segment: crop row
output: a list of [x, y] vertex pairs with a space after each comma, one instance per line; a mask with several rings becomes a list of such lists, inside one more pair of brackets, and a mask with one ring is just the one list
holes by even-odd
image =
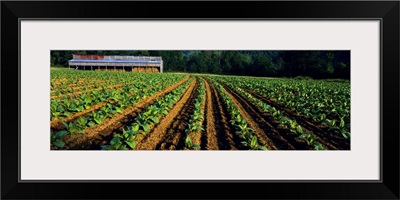
[[190, 117], [189, 121], [187, 124], [187, 129], [185, 130], [186, 136], [185, 140], [186, 146], [189, 149], [200, 149], [201, 147], [199, 144], [202, 131], [204, 131], [203, 122], [204, 122], [204, 118], [205, 96], [205, 91], [204, 80], [201, 80], [198, 87], [198, 95], [195, 101], [194, 106], [195, 109], [193, 113]]
[[[73, 95], [75, 93], [82, 93], [86, 91], [97, 90], [109, 88], [114, 87], [118, 87], [122, 85], [131, 85], [135, 83], [135, 82], [139, 82], [143, 80], [148, 81], [156, 80], [163, 77], [168, 77], [168, 76], [157, 74], [153, 75], [147, 74], [142, 75], [135, 73], [126, 73], [130, 75], [128, 76], [126, 75], [122, 76], [121, 73], [113, 73], [109, 74], [104, 72], [99, 73], [101, 74], [105, 73], [108, 74], [108, 78], [105, 80], [93, 79], [79, 78], [78, 84], [67, 84], [62, 84], [55, 86], [57, 87], [52, 87], [51, 94], [52, 97], [60, 98]], [[62, 82], [68, 82], [69, 78], [67, 80]], [[82, 79], [84, 82], [81, 83]]]
[[[133, 105], [139, 101], [143, 99], [153, 95], [157, 92], [162, 90], [178, 81], [180, 77], [172, 77], [167, 80], [159, 79], [160, 83], [155, 85], [149, 86], [141, 89], [133, 90], [133, 95], [130, 95], [126, 92], [124, 90], [120, 91], [114, 91], [113, 95], [101, 100], [105, 101], [108, 100], [112, 100], [112, 103], [107, 103], [97, 111], [93, 111], [88, 114], [84, 116], [80, 116], [74, 121], [68, 122], [70, 123], [62, 122], [65, 127], [65, 129], [57, 132], [56, 135], [60, 132], [65, 136], [67, 134], [72, 134], [72, 138], [74, 134], [83, 134], [86, 132], [84, 130], [89, 127], [92, 127], [103, 122], [107, 118], [113, 118], [116, 113], [122, 113], [124, 109], [128, 107]], [[60, 142], [52, 144], [62, 148], [65, 145]], [[52, 136], [53, 138], [57, 136]], [[79, 106], [82, 107], [82, 105]], [[67, 131], [67, 133], [64, 132]]]
[[312, 120], [322, 126], [327, 128], [331, 131], [341, 135], [346, 139], [350, 139], [350, 89], [349, 84], [323, 81], [305, 80], [277, 79], [260, 79], [248, 78], [224, 77], [220, 79], [230, 83], [235, 83], [236, 86], [252, 91], [271, 100], [271, 103], [275, 102], [277, 105], [281, 105], [285, 108], [289, 109], [298, 115]]
[[289, 129], [290, 133], [295, 134], [299, 139], [303, 140], [308, 143], [307, 144], [312, 146], [317, 150], [324, 150], [324, 147], [317, 141], [315, 136], [311, 132], [307, 132], [302, 129], [304, 129], [301, 125], [297, 124], [296, 120], [291, 119], [284, 115], [284, 113], [278, 110], [274, 107], [267, 104], [248, 93], [241, 88], [233, 84], [228, 82], [223, 82], [226, 84], [231, 88], [242, 95], [246, 97], [251, 103], [270, 115], [275, 119], [273, 120], [279, 121], [279, 127], [283, 127], [284, 128]]
[[235, 134], [239, 136], [242, 140], [242, 144], [247, 147], [251, 150], [269, 150], [264, 146], [259, 144], [257, 136], [256, 136], [254, 131], [249, 125], [246, 118], [243, 117], [240, 111], [237, 107], [237, 105], [233, 103], [232, 99], [228, 96], [223, 86], [213, 79], [209, 78], [216, 87], [221, 96], [222, 96], [223, 102], [227, 107], [227, 109], [231, 117], [230, 123], [235, 129]]
[[58, 71], [51, 71], [51, 79], [50, 86], [54, 88], [63, 87], [74, 85], [91, 84], [95, 84], [99, 82], [106, 82], [110, 80], [122, 81], [132, 79], [142, 75], [143, 74], [125, 73], [107, 72], [107, 71], [99, 73], [100, 72], [94, 71], [69, 70], [68, 71], [64, 70], [60, 70]]
[[186, 82], [182, 85], [167, 94], [163, 97], [157, 99], [155, 103], [151, 105], [146, 108], [135, 118], [133, 123], [129, 126], [122, 128], [122, 132], [118, 133], [114, 133], [114, 136], [110, 143], [102, 146], [102, 150], [120, 150], [135, 149], [137, 142], [143, 139], [149, 135], [154, 126], [160, 122], [160, 118], [167, 115], [169, 111], [174, 105], [181, 97], [188, 86], [194, 80], [191, 77], [190, 80]]
[[73, 99], [55, 99], [51, 100], [50, 108], [51, 120], [58, 119], [63, 120], [63, 118], [70, 116], [74, 114], [91, 108], [91, 106], [95, 105], [101, 102], [109, 102], [116, 105], [120, 104], [120, 107], [124, 107], [126, 105], [130, 105], [134, 103], [143, 98], [150, 96], [156, 92], [161, 90], [184, 78], [184, 76], [170, 76], [168, 77], [164, 77], [157, 79], [157, 83], [153, 80], [146, 80], [138, 81], [131, 85], [126, 85], [121, 88], [117, 89], [105, 89], [98, 91], [92, 91], [89, 93], [85, 93], [78, 96]]

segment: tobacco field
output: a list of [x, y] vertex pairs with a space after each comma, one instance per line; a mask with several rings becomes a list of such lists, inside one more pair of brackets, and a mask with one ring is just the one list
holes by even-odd
[[301, 80], [285, 78], [271, 78], [193, 74], [183, 73], [135, 73], [100, 71], [59, 70], [51, 71], [50, 92], [50, 150], [57, 150], [350, 150], [350, 82], [329, 80]]

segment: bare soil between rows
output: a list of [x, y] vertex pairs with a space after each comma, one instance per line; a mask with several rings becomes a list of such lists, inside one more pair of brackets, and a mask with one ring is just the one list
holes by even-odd
[[213, 99], [211, 88], [208, 82], [204, 79], [203, 79], [206, 91], [205, 106], [204, 114], [205, 112], [204, 120], [204, 124], [206, 132], [206, 133], [202, 135], [201, 140], [201, 149], [212, 150], [217, 150], [219, 149], [217, 136], [218, 134], [218, 130], [216, 126], [217, 122], [214, 117], [214, 113], [218, 112], [216, 111], [215, 110], [215, 106], [216, 102], [212, 102], [215, 101], [215, 96]]
[[137, 150], [180, 150], [184, 148], [185, 144], [184, 140], [185, 140], [186, 135], [185, 131], [188, 120], [189, 122], [190, 116], [194, 110], [194, 104], [197, 93], [198, 81], [196, 78], [188, 87], [181, 98], [174, 106], [165, 117], [162, 118], [159, 124], [156, 125], [147, 138], [144, 138], [141, 142], [137, 144]]
[[[242, 145], [241, 142], [242, 141], [239, 137], [235, 132], [235, 128], [230, 123], [231, 118], [227, 108], [225, 104], [223, 103], [223, 99], [221, 95], [217, 90], [214, 85], [209, 80], [205, 79], [206, 81], [206, 90], [207, 94], [210, 95], [211, 100], [207, 102], [207, 111], [212, 113], [206, 115], [206, 130], [211, 130], [211, 132], [207, 132], [206, 134], [208, 138], [212, 138], [216, 137], [217, 147], [215, 142], [211, 143], [214, 139], [210, 140], [206, 145], [207, 149], [212, 150], [218, 149], [219, 150], [247, 150], [248, 148]], [[209, 90], [207, 89], [208, 84]]]

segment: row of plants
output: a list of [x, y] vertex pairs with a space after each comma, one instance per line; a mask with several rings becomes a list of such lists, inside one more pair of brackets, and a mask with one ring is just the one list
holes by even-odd
[[[104, 85], [105, 86], [109, 86], [117, 84], [127, 80], [131, 80], [139, 77], [137, 75], [130, 78], [119, 77], [111, 75], [109, 75], [105, 78], [101, 79], [101, 75], [99, 78], [89, 78], [87, 73], [79, 72], [80, 76], [73, 76], [73, 71], [58, 71], [51, 74], [50, 86], [51, 90], [51, 96], [55, 96], [64, 94], [68, 93], [84, 91], [84, 90], [89, 88], [94, 89], [99, 88]], [[53, 77], [55, 73], [57, 74], [61, 73], [64, 74], [64, 78], [59, 78]]]
[[346, 82], [332, 82], [326, 81], [304, 80], [280, 79], [243, 78], [231, 77], [221, 77], [226, 82], [235, 83], [236, 86], [251, 90], [287, 108], [297, 115], [302, 116], [311, 120], [323, 127], [341, 136], [346, 139], [350, 139], [350, 84]]
[[104, 89], [100, 91], [93, 91], [79, 95], [79, 96], [73, 98], [55, 99], [50, 100], [50, 111], [51, 121], [57, 119], [63, 120], [64, 118], [91, 108], [93, 106], [98, 104], [102, 102], [115, 102], [127, 94], [131, 95], [133, 99], [140, 98], [140, 92], [144, 92], [149, 88], [154, 86], [149, 86], [140, 83], [136, 83], [136, 85], [132, 85], [118, 89]]
[[190, 117], [189, 121], [187, 125], [187, 129], [185, 130], [186, 136], [185, 140], [185, 144], [188, 149], [194, 149], [198, 150], [202, 148], [201, 147], [199, 143], [194, 143], [194, 141], [200, 141], [201, 134], [204, 129], [203, 127], [204, 117], [205, 97], [206, 93], [204, 84], [204, 80], [200, 81], [200, 82], [197, 90], [198, 94], [194, 104], [195, 109], [193, 113]]
[[103, 71], [94, 71], [72, 70], [51, 70], [50, 73], [51, 78], [50, 81], [51, 87], [56, 88], [60, 87], [60, 88], [69, 86], [74, 85], [91, 84], [95, 84], [99, 82], [104, 82], [116, 80], [120, 81], [123, 80], [134, 79], [140, 75], [133, 73], [119, 73]]
[[131, 125], [126, 127], [122, 128], [122, 132], [114, 133], [113, 139], [106, 145], [102, 145], [102, 150], [134, 150], [138, 141], [148, 136], [151, 130], [154, 128], [155, 124], [159, 123], [161, 118], [167, 115], [176, 102], [180, 99], [190, 84], [194, 81], [193, 76], [190, 80], [186, 82], [182, 85], [167, 94], [163, 97], [156, 100], [155, 103], [151, 105], [146, 108], [136, 117]]
[[72, 97], [77, 96], [84, 93], [92, 91], [109, 89], [116, 88], [120, 87], [127, 84], [123, 84], [116, 82], [112, 81], [114, 82], [100, 84], [100, 83], [92, 85], [87, 85], [89, 86], [84, 85], [77, 87], [68, 87], [64, 89], [52, 89], [50, 96], [51, 96], [51, 99], [60, 99]]
[[[165, 74], [159, 73], [155, 74], [139, 73], [120, 73], [105, 71], [93, 71], [71, 70], [60, 70], [58, 71], [51, 71], [51, 76], [50, 85], [53, 94], [50, 96], [59, 95], [53, 93], [57, 90], [62, 90], [61, 95], [75, 91], [79, 91], [84, 90], [84, 88], [100, 88], [104, 86], [109, 86], [119, 84], [128, 85], [126, 84], [131, 84], [132, 81], [153, 79], [159, 77], [169, 76], [172, 74]], [[184, 76], [182, 75], [174, 75], [177, 76]], [[83, 88], [78, 88], [82, 86]]]
[[103, 88], [102, 90], [85, 93], [73, 98], [56, 99], [52, 99], [50, 105], [50, 120], [52, 121], [56, 119], [64, 120], [64, 118], [72, 115], [79, 112], [89, 109], [93, 106], [98, 104], [102, 102], [108, 102], [113, 104], [117, 101], [120, 101], [121, 97], [123, 99], [121, 103], [127, 102], [126, 98], [131, 99], [131, 104], [133, 100], [137, 101], [138, 99], [145, 98], [154, 94], [155, 92], [160, 91], [178, 81], [183, 80], [184, 76], [166, 76], [155, 80], [149, 79], [139, 79], [131, 85], [124, 85], [123, 87], [116, 89], [109, 89]]
[[[162, 80], [159, 85], [149, 84], [153, 85], [139, 90], [130, 90], [135, 93], [133, 95], [126, 92], [122, 92], [114, 96], [115, 98], [112, 99], [112, 103], [106, 103], [106, 106], [101, 107], [99, 110], [90, 112], [91, 113], [79, 117], [74, 121], [68, 123], [62, 122], [65, 128], [56, 132], [55, 134], [51, 133], [53, 138], [61, 132], [63, 137], [64, 136], [71, 133], [71, 138], [73, 138], [75, 134], [84, 134], [86, 129], [97, 125], [102, 123], [105, 119], [114, 117], [116, 113], [122, 113], [124, 109], [136, 103], [142, 99], [153, 95], [157, 92], [162, 90], [175, 83], [176, 79]], [[61, 148], [65, 145], [61, 142], [52, 143], [52, 144], [60, 148]], [[63, 134], [65, 130], [67, 133]]]
[[292, 120], [283, 114], [285, 113], [278, 110], [274, 107], [267, 104], [248, 93], [241, 88], [233, 84], [228, 82], [223, 82], [227, 85], [232, 89], [244, 96], [254, 105], [258, 107], [262, 110], [270, 115], [277, 121], [280, 123], [278, 126], [279, 127], [285, 128], [289, 130], [289, 132], [295, 135], [300, 139], [305, 141], [308, 145], [313, 146], [315, 150], [324, 150], [325, 148], [318, 142], [316, 137], [311, 132], [305, 131], [304, 131], [302, 126], [298, 124], [297, 124], [296, 120]]
[[237, 107], [238, 106], [234, 104], [232, 100], [227, 94], [225, 90], [222, 85], [219, 84], [215, 79], [215, 78], [208, 77], [208, 78], [216, 87], [219, 93], [222, 97], [224, 103], [227, 107], [227, 109], [231, 117], [231, 118], [230, 122], [233, 127], [235, 127], [235, 134], [239, 136], [242, 140], [242, 144], [247, 147], [251, 150], [269, 150], [264, 146], [260, 144], [259, 145], [258, 139], [254, 131], [249, 125], [246, 118], [244, 118]]
[[[103, 89], [104, 90], [108, 88], [116, 88], [120, 87], [124, 85], [132, 85], [143, 80], [150, 80], [154, 79], [154, 75], [144, 74], [144, 75], [137, 73], [125, 73], [129, 75], [122, 76], [121, 73], [111, 73], [106, 80], [102, 80], [98, 79], [96, 80], [90, 79], [84, 83], [80, 83], [78, 86], [70, 87], [70, 85], [64, 84], [60, 86], [53, 88], [52, 86], [51, 95], [52, 98], [63, 98], [71, 96], [76, 96], [76, 93], [79, 94], [90, 91], [99, 90]], [[73, 72], [73, 71], [62, 72], [67, 74]], [[84, 78], [79, 78], [82, 80], [87, 80]], [[101, 74], [104, 72], [95, 72]], [[164, 77], [165, 76], [155, 75], [156, 76]], [[64, 80], [66, 79], [61, 79]]]

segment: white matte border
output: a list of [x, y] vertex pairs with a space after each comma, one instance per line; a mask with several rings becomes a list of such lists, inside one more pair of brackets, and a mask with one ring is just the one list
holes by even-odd
[[[203, 180], [207, 179], [218, 180], [380, 180], [379, 145], [380, 138], [379, 129], [379, 82], [380, 24], [379, 20], [335, 21], [331, 20], [303, 21], [288, 21], [284, 20], [270, 21], [114, 21], [93, 21], [21, 20], [21, 180]], [[210, 50], [214, 49], [253, 50], [351, 50], [351, 151], [172, 151], [49, 151], [50, 89], [50, 50], [78, 50], [126, 50], [131, 49], [144, 50], [148, 49], [161, 50]]]

